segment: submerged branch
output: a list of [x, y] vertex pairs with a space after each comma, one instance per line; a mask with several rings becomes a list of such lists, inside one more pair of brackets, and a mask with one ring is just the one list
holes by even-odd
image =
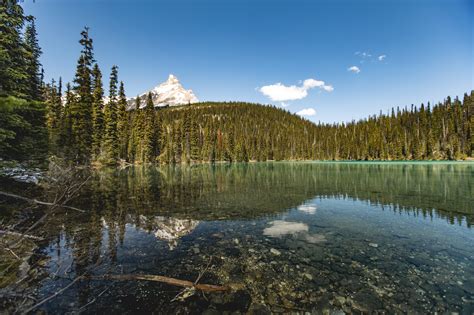
[[36, 240], [40, 240], [38, 241], [44, 240], [44, 238], [32, 235], [20, 233], [19, 232], [4, 230], [0, 230], [0, 234], [4, 234], [8, 235], [17, 236], [21, 237]]
[[231, 290], [226, 286], [213, 285], [209, 284], [196, 284], [190, 281], [173, 278], [164, 276], [156, 275], [146, 275], [148, 274], [140, 275], [136, 275], [131, 274], [127, 275], [106, 275], [88, 278], [96, 280], [106, 279], [122, 281], [139, 280], [159, 282], [166, 283], [172, 285], [188, 288], [194, 288], [201, 291], [206, 292], [223, 292]]
[[73, 210], [83, 213], [87, 211], [77, 208], [61, 204], [53, 203], [42, 201], [36, 199], [32, 199], [22, 196], [1, 191], [0, 190], [0, 195], [1, 195], [21, 200], [31, 203], [39, 204], [40, 205], [53, 206], [60, 207]]
[[76, 277], [71, 283], [70, 283], [50, 296], [37, 303], [24, 312], [27, 313], [28, 313], [45, 303], [50, 300], [61, 294], [78, 281], [84, 277], [84, 275]]

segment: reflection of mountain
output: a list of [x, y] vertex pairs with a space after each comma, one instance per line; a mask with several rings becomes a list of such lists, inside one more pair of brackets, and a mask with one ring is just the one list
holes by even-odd
[[179, 238], [189, 234], [196, 228], [199, 223], [199, 221], [188, 219], [179, 219], [161, 216], [157, 216], [149, 218], [143, 215], [139, 215], [138, 227], [139, 227], [151, 232], [158, 238], [162, 240], [167, 241], [171, 250], [175, 248], [177, 245]]

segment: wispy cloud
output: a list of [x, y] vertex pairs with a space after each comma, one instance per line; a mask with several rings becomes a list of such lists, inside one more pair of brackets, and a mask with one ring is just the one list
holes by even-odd
[[281, 83], [277, 83], [261, 87], [258, 90], [273, 101], [283, 102], [287, 101], [303, 99], [307, 96], [310, 89], [319, 88], [323, 90], [331, 93], [334, 89], [332, 85], [328, 85], [323, 81], [311, 78], [310, 78], [303, 81], [302, 85], [298, 86], [294, 85], [287, 86]]
[[324, 90], [328, 92], [332, 92], [334, 89], [332, 85], [325, 85], [323, 88]]
[[377, 61], [383, 61], [387, 56], [386, 54], [382, 54], [376, 55], [375, 56], [368, 52], [362, 51], [364, 52], [358, 51], [354, 53], [354, 54], [359, 57], [360, 61], [360, 63], [364, 63], [366, 61], [376, 62]]
[[315, 109], [311, 108], [307, 108], [303, 109], [297, 112], [296, 114], [302, 116], [315, 116], [316, 114], [316, 113]]
[[361, 71], [359, 67], [355, 66], [352, 66], [347, 69], [349, 72], [357, 73], [361, 73], [359, 72]]
[[354, 53], [356, 54], [355, 55], [359, 56], [360, 57], [366, 59], [364, 58], [368, 58], [372, 57], [372, 54], [371, 54], [367, 52], [362, 52], [358, 51]]

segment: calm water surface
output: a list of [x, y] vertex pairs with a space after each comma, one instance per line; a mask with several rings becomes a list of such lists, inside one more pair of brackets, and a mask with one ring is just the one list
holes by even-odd
[[211, 314], [234, 311], [264, 314], [269, 312], [370, 313], [375, 311], [420, 313], [447, 312], [474, 314], [474, 165], [466, 163], [263, 163], [234, 165], [146, 168], [135, 167], [120, 171], [102, 171], [96, 174], [76, 205], [88, 210], [87, 214], [69, 214], [66, 218], [60, 216], [49, 222], [56, 239], [40, 251], [44, 254], [46, 277], [38, 284], [37, 297], [46, 297], [68, 284], [78, 275], [154, 274], [192, 281], [205, 269], [199, 283], [230, 285], [234, 291], [226, 294], [204, 294], [199, 292], [181, 299], [174, 299], [181, 289], [167, 284], [143, 281], [119, 281], [103, 279], [85, 279], [77, 282], [62, 294], [42, 306], [43, 311], [54, 313], [76, 312], [97, 313], [201, 313]]

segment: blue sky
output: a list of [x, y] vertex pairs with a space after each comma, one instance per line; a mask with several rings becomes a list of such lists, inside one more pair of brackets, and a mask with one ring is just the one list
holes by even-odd
[[225, 0], [114, 1], [110, 0], [24, 0], [25, 13], [36, 16], [40, 43], [43, 50], [42, 62], [48, 79], [62, 77], [66, 81], [72, 80], [80, 48], [78, 41], [80, 32], [85, 25], [90, 26], [90, 35], [94, 39], [95, 57], [107, 79], [112, 64], [119, 65], [119, 78], [124, 81], [128, 96], [134, 96], [151, 88], [167, 79], [168, 74], [173, 73], [179, 78], [184, 87], [192, 89], [201, 101], [246, 101], [283, 106], [291, 112], [299, 112], [312, 121], [332, 122], [358, 119], [387, 110], [392, 107], [440, 101], [449, 95], [460, 95], [474, 88], [473, 38], [474, 5], [468, 0], [334, 0], [330, 1], [266, 0], [239, 1]]

